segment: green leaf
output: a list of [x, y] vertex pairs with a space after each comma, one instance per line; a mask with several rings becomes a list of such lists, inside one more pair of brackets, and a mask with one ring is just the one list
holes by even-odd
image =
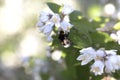
[[105, 47], [106, 43], [110, 41], [111, 41], [111, 40], [110, 36], [106, 33], [102, 32], [96, 32], [98, 31], [94, 32], [89, 34], [92, 40], [93, 46], [96, 48]]
[[55, 13], [59, 13], [59, 10], [61, 6], [57, 4], [49, 2], [47, 2], [47, 4], [51, 10]]
[[113, 77], [117, 79], [115, 80], [119, 80], [120, 78], [120, 70], [116, 71], [114, 74], [113, 72]]
[[75, 22], [75, 20], [71, 22], [73, 23], [72, 24], [75, 26], [71, 29], [70, 34], [70, 39], [73, 43], [74, 44], [79, 48], [88, 47], [88, 46], [92, 46], [92, 40], [89, 34], [92, 32], [95, 32], [96, 31], [96, 27], [98, 26], [94, 25], [92, 27], [92, 23], [91, 23], [85, 18], [81, 18], [83, 19], [78, 20], [80, 19], [77, 20], [77, 18]]
[[78, 80], [77, 76], [76, 71], [75, 63], [77, 63], [77, 60], [76, 59], [79, 53], [79, 49], [77, 49], [71, 46], [72, 47], [66, 48], [68, 49], [64, 48], [61, 50], [65, 51], [63, 52], [67, 54], [66, 55], [65, 60], [67, 68], [66, 77], [67, 75], [69, 79], [66, 80]]
[[96, 22], [89, 22], [89, 20], [88, 19], [83, 17], [84, 18], [78, 19], [71, 20], [73, 21], [71, 22], [74, 26], [74, 28], [75, 26], [77, 30], [81, 33], [85, 34], [89, 32], [95, 32], [97, 27], [99, 27], [99, 24]]
[[112, 42], [109, 42], [105, 44], [105, 48], [109, 50], [112, 49], [116, 49], [117, 51], [118, 49], [117, 54], [120, 54], [120, 45], [116, 42], [110, 41]]
[[41, 74], [42, 80], [48, 80], [49, 79], [49, 75], [47, 74], [43, 73]]
[[70, 21], [72, 22], [73, 21], [77, 21], [77, 20], [82, 18], [82, 13], [79, 11], [76, 10], [74, 11], [70, 14]]
[[101, 75], [99, 75], [95, 76], [94, 74], [91, 76], [92, 80], [100, 80], [104, 77]]
[[90, 45], [90, 42], [86, 35], [81, 33], [77, 30], [73, 28], [72, 28], [70, 32], [70, 33], [69, 37], [71, 42], [74, 47], [78, 48], [82, 48], [86, 47]]
[[83, 66], [79, 65], [80, 66], [76, 66], [76, 70], [77, 80], [89, 80], [90, 75], [90, 71], [89, 66], [91, 65], [87, 65]]

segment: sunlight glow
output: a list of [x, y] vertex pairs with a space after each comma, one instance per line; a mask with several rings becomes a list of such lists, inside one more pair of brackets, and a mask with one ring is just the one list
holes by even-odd
[[117, 17], [120, 21], [120, 10], [117, 14]]
[[93, 20], [96, 16], [97, 17], [101, 16], [101, 6], [97, 5], [93, 5], [89, 7], [87, 12], [90, 18], [91, 17]]
[[57, 61], [60, 60], [61, 56], [62, 58], [62, 52], [57, 50], [53, 52], [51, 56], [53, 60]]
[[5, 66], [6, 67], [12, 68], [21, 66], [20, 65], [20, 62], [17, 56], [17, 54], [16, 56], [13, 52], [7, 51], [6, 51], [2, 53], [1, 58], [2, 62]]
[[5, 6], [1, 9], [0, 22], [0, 32], [2, 32], [4, 34], [10, 35], [15, 33], [19, 31], [20, 30], [22, 25], [21, 26], [22, 22], [22, 0], [5, 0]]
[[40, 47], [39, 42], [36, 36], [31, 34], [32, 35], [26, 35], [22, 41], [21, 40], [20, 49], [20, 53], [22, 54], [20, 54], [24, 59], [24, 57], [28, 57], [33, 56], [37, 54]]
[[115, 13], [115, 6], [113, 4], [109, 3], [110, 4], [106, 4], [104, 8], [104, 10], [107, 15], [111, 15]]

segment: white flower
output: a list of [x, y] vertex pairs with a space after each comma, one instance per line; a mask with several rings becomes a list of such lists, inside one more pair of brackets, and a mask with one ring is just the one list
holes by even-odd
[[61, 20], [59, 15], [58, 14], [54, 14], [50, 20], [50, 21], [54, 23], [56, 27], [60, 27], [60, 20]]
[[101, 48], [102, 49], [100, 49], [96, 51], [96, 55], [95, 60], [103, 60], [109, 56], [112, 55], [116, 55], [116, 51], [118, 50], [105, 50]]
[[103, 72], [104, 67], [104, 63], [102, 61], [99, 60], [95, 61], [95, 63], [91, 66], [91, 70], [90, 71], [94, 72], [95, 75], [101, 75]]
[[114, 71], [120, 69], [120, 65], [119, 61], [120, 61], [119, 57], [116, 55], [113, 55], [109, 56], [105, 62], [106, 69], [105, 67], [106, 74], [107, 73], [116, 72]]
[[119, 67], [120, 70], [120, 55], [117, 55], [117, 64]]
[[105, 66], [106, 64], [105, 71], [107, 73], [115, 72], [115, 70], [112, 63], [111, 62], [107, 60], [106, 62], [105, 60]]
[[70, 32], [68, 31], [70, 31], [70, 27], [71, 29], [73, 25], [68, 22], [64, 20], [61, 22], [61, 23], [59, 28], [63, 30], [64, 31]]
[[53, 29], [53, 27], [54, 23], [48, 22], [43, 26], [39, 28], [41, 29], [38, 29], [45, 34], [48, 35], [50, 35]]
[[116, 32], [116, 34], [113, 33], [110, 35], [112, 39], [113, 39], [118, 42], [119, 45], [120, 43], [120, 30]]
[[111, 33], [110, 36], [110, 37], [116, 41], [117, 41], [117, 35], [115, 33]]
[[91, 61], [93, 60], [93, 56], [90, 54], [84, 54], [79, 56], [78, 55], [77, 60], [82, 60], [81, 65], [85, 65]]
[[89, 48], [85, 48], [81, 50], [80, 51], [81, 54], [85, 54], [89, 53], [94, 54], [95, 50], [91, 47], [87, 47]]
[[[51, 37], [51, 33], [53, 29], [53, 27], [58, 27], [54, 29], [56, 30], [57, 28], [58, 32], [61, 30], [65, 32], [69, 32], [71, 27], [74, 26], [68, 22], [70, 22], [69, 18], [69, 14], [73, 12], [73, 8], [67, 5], [64, 5], [61, 10], [61, 13], [60, 14], [56, 13], [42, 12], [40, 13], [39, 20], [36, 25], [37, 26], [39, 27], [39, 31], [43, 33], [47, 36], [47, 41], [50, 42], [54, 39]], [[70, 44], [66, 44], [64, 47], [66, 48], [70, 46]]]
[[92, 47], [88, 47], [90, 48], [86, 48], [81, 50], [80, 51], [82, 55], [78, 56], [77, 59], [78, 60], [82, 60], [81, 65], [85, 65], [94, 59], [95, 55], [95, 51]]
[[57, 50], [55, 51], [51, 54], [51, 58], [56, 61], [59, 61], [61, 59], [62, 55], [62, 51]]
[[50, 13], [45, 12], [41, 12], [40, 14], [39, 21], [43, 22], [47, 22], [48, 21], [50, 17]]
[[[81, 65], [85, 65], [91, 61], [94, 60], [94, 62], [92, 66], [91, 65], [91, 70], [89, 71], [91, 71], [96, 75], [100, 75], [105, 72], [105, 73], [109, 73], [116, 72], [114, 71], [120, 69], [120, 55], [117, 55], [116, 51], [118, 50], [106, 50], [103, 48], [97, 49], [99, 50], [95, 50], [91, 47], [87, 47], [89, 48], [85, 48], [81, 50], [80, 49], [80, 54], [77, 58], [77, 60], [82, 61], [81, 64]], [[103, 70], [104, 69], [106, 70]]]
[[65, 5], [64, 5], [62, 9], [62, 13], [65, 15], [67, 15], [73, 12], [73, 8], [71, 6]]
[[70, 22], [69, 16], [68, 15], [64, 16], [64, 19], [63, 20], [67, 22]]
[[118, 50], [105, 50], [106, 54], [109, 55], [116, 55], [116, 51]]

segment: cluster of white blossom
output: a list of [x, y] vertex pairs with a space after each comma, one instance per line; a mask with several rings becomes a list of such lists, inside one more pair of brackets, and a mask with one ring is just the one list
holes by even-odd
[[70, 28], [74, 25], [70, 24], [69, 17], [68, 15], [73, 12], [73, 8], [71, 6], [65, 5], [64, 5], [61, 10], [60, 14], [56, 13], [42, 12], [40, 14], [39, 20], [37, 24], [36, 24], [39, 28], [40, 32], [42, 32], [47, 36], [47, 40], [50, 41], [52, 40], [51, 33], [53, 31], [53, 27], [55, 27], [59, 30], [58, 31], [62, 30], [66, 32], [69, 32]]
[[116, 41], [116, 43], [117, 41], [120, 46], [120, 30], [116, 32], [116, 33], [117, 34], [113, 33], [110, 35], [112, 39]]
[[116, 72], [114, 71], [120, 69], [120, 55], [117, 55], [116, 51], [118, 50], [106, 50], [102, 48], [101, 48], [97, 50], [93, 49], [95, 48], [89, 47], [87, 48], [83, 48], [85, 49], [80, 50], [80, 54], [77, 58], [77, 60], [82, 61], [81, 64], [81, 65], [85, 65], [90, 62], [93, 61], [95, 62], [91, 65], [91, 70], [90, 71], [94, 73], [96, 75], [100, 75], [104, 73], [109, 73]]

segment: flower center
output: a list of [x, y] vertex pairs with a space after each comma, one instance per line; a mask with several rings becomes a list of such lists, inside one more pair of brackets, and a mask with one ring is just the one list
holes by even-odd
[[96, 67], [92, 70], [95, 72], [99, 72], [100, 71], [99, 67]]
[[97, 55], [96, 60], [103, 60], [103, 57], [98, 56]]
[[55, 16], [53, 19], [54, 24], [55, 23], [57, 22], [57, 18]]

